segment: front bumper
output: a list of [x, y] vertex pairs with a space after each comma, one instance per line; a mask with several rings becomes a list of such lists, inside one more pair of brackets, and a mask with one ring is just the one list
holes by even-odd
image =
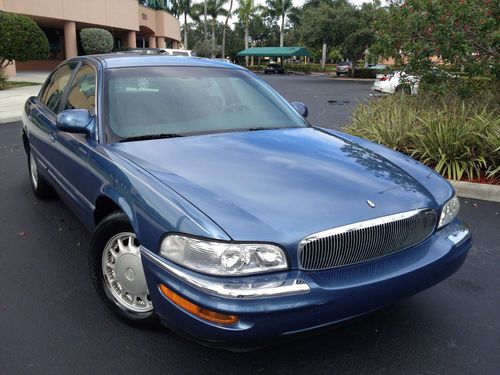
[[[450, 276], [462, 265], [471, 246], [471, 238], [467, 227], [457, 218], [452, 223], [435, 233], [424, 242], [414, 247], [395, 254], [361, 264], [322, 271], [307, 271], [293, 270], [260, 276], [224, 278], [207, 276], [192, 272], [165, 260], [141, 247], [144, 268], [155, 311], [166, 325], [176, 331], [187, 335], [208, 345], [235, 348], [256, 347], [268, 345], [270, 341], [318, 329], [380, 308], [397, 300], [420, 292]], [[205, 321], [183, 310], [165, 298], [158, 288], [160, 283], [165, 285], [179, 295], [208, 310], [239, 316], [239, 321], [230, 327]], [[240, 284], [248, 293], [230, 295], [203, 288], [207, 284], [214, 285]], [[281, 290], [279, 285], [286, 287], [292, 285], [297, 290], [288, 290], [272, 296], [272, 289]], [[267, 291], [259, 297], [258, 289]]]

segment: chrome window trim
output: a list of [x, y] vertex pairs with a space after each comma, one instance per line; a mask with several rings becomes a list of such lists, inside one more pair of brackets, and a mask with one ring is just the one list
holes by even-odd
[[[194, 287], [204, 292], [221, 297], [236, 299], [255, 298], [276, 297], [294, 294], [302, 294], [310, 291], [310, 287], [302, 280], [295, 279], [284, 281], [283, 285], [272, 287], [254, 287], [250, 284], [234, 284], [236, 288], [227, 288], [224, 284], [197, 277], [189, 273], [183, 271], [169, 264], [158, 255], [141, 246], [141, 256], [143, 256], [167, 272]], [[239, 288], [239, 285], [244, 286], [249, 288]], [[265, 279], [266, 275], [262, 275], [262, 279]]]

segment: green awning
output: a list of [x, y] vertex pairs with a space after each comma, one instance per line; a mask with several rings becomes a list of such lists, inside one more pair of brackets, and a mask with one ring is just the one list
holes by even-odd
[[252, 56], [275, 57], [281, 57], [304, 56], [311, 56], [308, 50], [302, 47], [254, 47], [238, 52], [236, 56]]

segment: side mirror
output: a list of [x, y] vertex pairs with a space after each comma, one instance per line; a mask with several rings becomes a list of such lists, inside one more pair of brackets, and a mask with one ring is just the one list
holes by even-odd
[[84, 109], [68, 109], [70, 110], [65, 110], [59, 113], [56, 120], [56, 126], [59, 130], [71, 133], [76, 133], [91, 134], [93, 130], [93, 125], [94, 117], [88, 110]]
[[307, 118], [308, 114], [308, 109], [306, 105], [304, 103], [300, 102], [292, 102], [291, 104], [297, 111], [302, 117]]

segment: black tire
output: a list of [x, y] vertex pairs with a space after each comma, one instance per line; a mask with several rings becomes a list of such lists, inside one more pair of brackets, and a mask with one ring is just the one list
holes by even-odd
[[411, 94], [411, 88], [409, 86], [405, 85], [399, 85], [401, 86], [397, 86], [395, 90], [398, 93]]
[[120, 304], [110, 291], [109, 287], [105, 286], [106, 281], [103, 272], [102, 265], [103, 253], [109, 241], [115, 236], [120, 233], [127, 232], [133, 233], [133, 230], [125, 214], [121, 212], [114, 212], [103, 219], [96, 228], [92, 237], [89, 250], [89, 267], [90, 277], [97, 293], [106, 306], [120, 318], [128, 323], [145, 328], [157, 327], [159, 320], [153, 309], [147, 312], [138, 312], [130, 310]]
[[336, 73], [336, 76], [339, 77], [340, 75], [340, 73]]
[[36, 197], [42, 200], [49, 199], [53, 198], [56, 194], [50, 185], [43, 176], [40, 175], [39, 170], [39, 166], [34, 156], [31, 152], [30, 148], [28, 146], [27, 150], [28, 162], [28, 168], [30, 183], [33, 192]]

